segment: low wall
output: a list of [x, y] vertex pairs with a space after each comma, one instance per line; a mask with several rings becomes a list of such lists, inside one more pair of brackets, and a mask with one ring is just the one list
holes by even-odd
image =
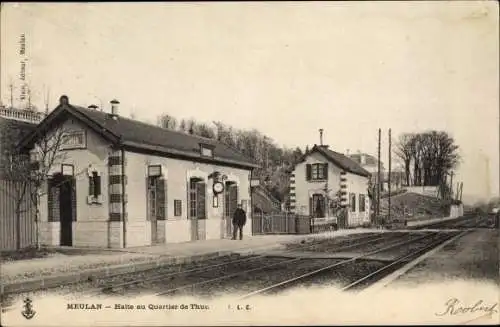
[[407, 191], [407, 193], [415, 193], [427, 196], [437, 196], [438, 190], [439, 189], [435, 186], [412, 186], [410, 187], [405, 187], [405, 188]]
[[450, 218], [455, 218], [463, 216], [464, 212], [463, 204], [459, 204], [461, 205], [451, 205], [450, 208]]

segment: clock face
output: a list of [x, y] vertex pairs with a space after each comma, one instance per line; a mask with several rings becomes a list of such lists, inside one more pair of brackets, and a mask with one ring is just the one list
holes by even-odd
[[218, 182], [216, 182], [215, 184], [214, 182], [213, 189], [215, 193], [220, 193], [222, 192], [224, 187], [222, 183]]

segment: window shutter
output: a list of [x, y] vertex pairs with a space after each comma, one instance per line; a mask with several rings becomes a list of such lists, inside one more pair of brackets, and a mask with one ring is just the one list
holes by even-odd
[[71, 187], [70, 189], [72, 194], [71, 198], [72, 212], [72, 221], [76, 221], [77, 219], [77, 208], [76, 189], [76, 180], [77, 179], [73, 178], [71, 180]]
[[54, 208], [55, 188], [53, 185], [53, 180], [49, 179], [47, 183], [47, 187], [48, 203], [48, 221], [50, 222], [54, 221]]
[[206, 190], [206, 185], [204, 182], [200, 182], [196, 184], [197, 188], [197, 218], [200, 219], [205, 219], [206, 217], [206, 206], [205, 202], [206, 196], [205, 194]]
[[95, 177], [94, 175], [95, 193], [94, 195], [97, 196], [101, 195], [101, 176], [97, 175]]
[[309, 199], [309, 215], [312, 216], [313, 216], [314, 209], [313, 208], [313, 199], [311, 196]]
[[156, 195], [157, 215], [157, 219], [162, 220], [164, 220], [166, 215], [165, 214], [165, 208], [166, 210], [165, 201], [165, 181], [163, 178], [159, 178], [157, 182], [156, 187]]
[[323, 164], [323, 174], [325, 179], [328, 179], [328, 163], [324, 163], [326, 164]]
[[306, 180], [309, 181], [311, 180], [312, 171], [311, 166], [311, 164], [306, 164]]
[[150, 206], [151, 204], [150, 195], [150, 191], [149, 178], [147, 177], [146, 176], [145, 181], [146, 197], [146, 201], [147, 213], [146, 218], [147, 220], [151, 220], [150, 215], [151, 210]]
[[91, 173], [89, 176], [89, 191], [88, 195], [93, 196], [94, 196], [94, 192], [95, 188], [93, 175]]

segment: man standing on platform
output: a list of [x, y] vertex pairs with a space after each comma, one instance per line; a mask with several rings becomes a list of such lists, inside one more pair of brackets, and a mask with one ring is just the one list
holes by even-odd
[[239, 239], [242, 240], [243, 236], [242, 230], [246, 222], [246, 212], [242, 209], [242, 205], [238, 203], [238, 206], [233, 215], [233, 221], [232, 219], [233, 225], [233, 235], [232, 240], [236, 240], [237, 232], [239, 229]]

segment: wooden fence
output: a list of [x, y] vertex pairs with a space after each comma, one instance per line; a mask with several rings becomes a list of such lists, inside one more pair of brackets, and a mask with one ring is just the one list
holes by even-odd
[[[0, 179], [0, 251], [15, 250], [17, 237], [16, 228], [16, 214], [15, 209], [17, 198], [16, 200], [15, 192], [16, 182], [8, 180]], [[35, 208], [28, 197], [25, 198], [21, 205], [20, 230], [20, 245], [22, 249], [36, 244], [35, 215]]]
[[255, 213], [252, 218], [252, 231], [253, 235], [272, 234], [307, 234], [311, 232], [311, 218], [308, 216], [304, 216], [287, 213], [263, 214]]

